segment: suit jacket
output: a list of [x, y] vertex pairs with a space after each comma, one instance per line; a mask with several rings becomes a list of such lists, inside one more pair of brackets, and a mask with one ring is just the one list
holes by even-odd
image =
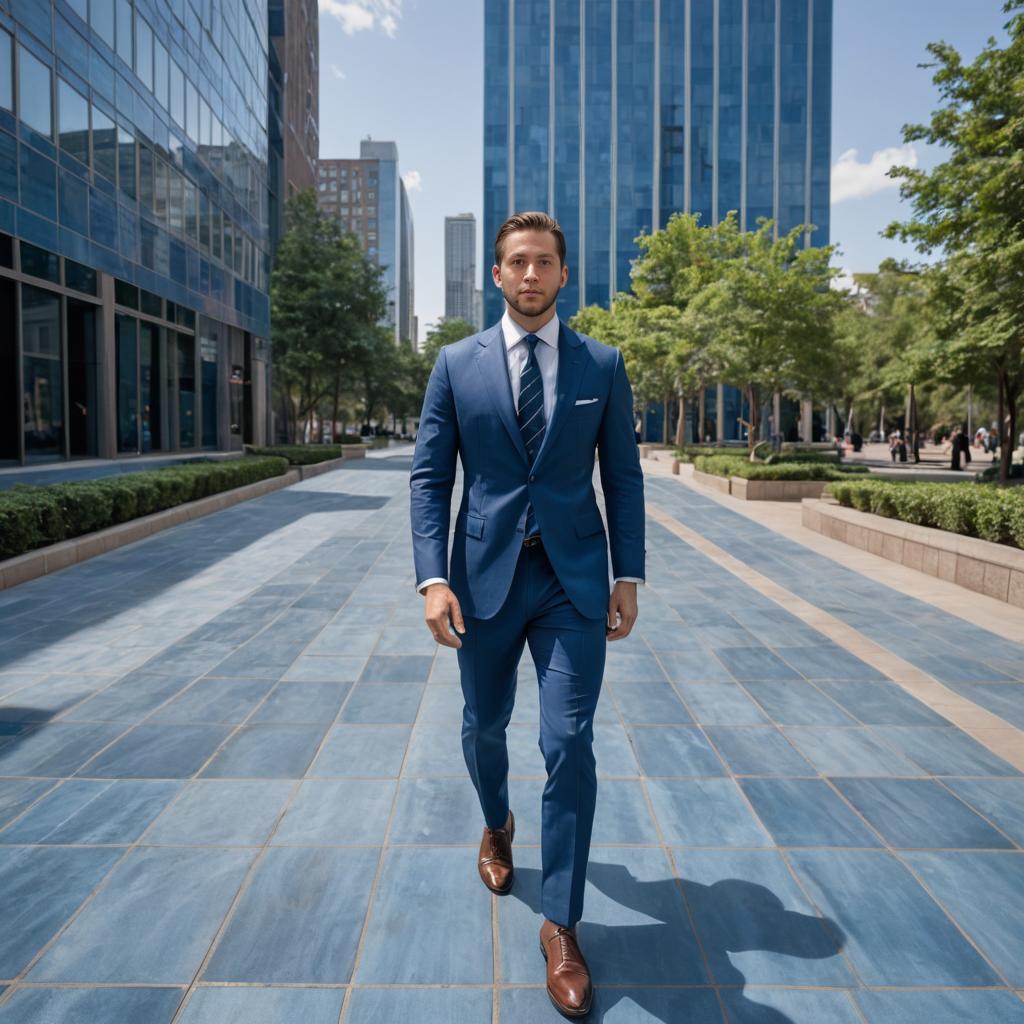
[[[560, 325], [556, 404], [540, 450], [530, 467], [513, 403], [501, 324], [441, 349], [426, 388], [410, 479], [412, 530], [416, 579], [447, 578], [466, 615], [486, 619], [498, 613], [508, 593], [522, 545], [527, 505], [531, 501], [547, 555], [570, 601], [587, 618], [606, 618], [609, 595], [608, 547], [614, 576], [644, 577], [644, 511], [643, 480], [633, 426], [632, 394], [620, 352]], [[449, 569], [448, 550], [451, 501], [458, 456], [465, 474], [462, 498], [456, 517]], [[608, 521], [607, 537], [592, 485], [596, 447]]]

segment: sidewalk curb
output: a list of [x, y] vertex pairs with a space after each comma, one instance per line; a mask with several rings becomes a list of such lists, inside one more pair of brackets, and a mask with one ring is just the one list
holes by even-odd
[[280, 476], [266, 479], [183, 504], [101, 530], [64, 541], [0, 562], [0, 590], [4, 590], [136, 542], [161, 531], [298, 483], [304, 477], [294, 466]]

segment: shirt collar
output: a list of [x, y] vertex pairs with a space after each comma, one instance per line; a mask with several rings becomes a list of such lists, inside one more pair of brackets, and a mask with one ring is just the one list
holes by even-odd
[[551, 347], [557, 350], [560, 330], [560, 323], [557, 313], [544, 325], [537, 331], [529, 332], [512, 318], [506, 308], [501, 321], [501, 326], [507, 352], [517, 344], [529, 333], [533, 333], [541, 340]]

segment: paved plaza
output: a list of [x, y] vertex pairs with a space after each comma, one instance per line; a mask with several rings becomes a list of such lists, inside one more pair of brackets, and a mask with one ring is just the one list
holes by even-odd
[[[526, 652], [509, 739], [517, 880], [509, 896], [492, 896], [478, 880], [475, 862], [483, 820], [460, 751], [461, 700], [455, 651], [435, 649], [413, 587], [407, 453], [367, 459], [0, 594], [0, 1024], [338, 1024], [536, 1024], [561, 1019], [547, 1000], [540, 950], [540, 801], [545, 775], [537, 740], [537, 682]], [[648, 465], [648, 575], [633, 636], [611, 645], [595, 728], [599, 794], [580, 943], [597, 985], [591, 1020], [620, 1024], [1022, 1024], [1024, 1016], [1024, 634], [982, 625], [833, 558]], [[948, 693], [948, 707], [913, 695]]]

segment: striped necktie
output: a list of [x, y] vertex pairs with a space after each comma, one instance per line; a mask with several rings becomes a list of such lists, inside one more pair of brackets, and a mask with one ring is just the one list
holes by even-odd
[[[524, 445], [526, 449], [530, 465], [532, 466], [543, 441], [546, 427], [544, 407], [543, 382], [536, 354], [536, 347], [540, 339], [535, 334], [527, 334], [525, 340], [529, 346], [529, 352], [526, 363], [521, 374], [518, 407], [518, 421]], [[525, 536], [528, 537], [539, 531], [531, 503], [527, 505]]]

